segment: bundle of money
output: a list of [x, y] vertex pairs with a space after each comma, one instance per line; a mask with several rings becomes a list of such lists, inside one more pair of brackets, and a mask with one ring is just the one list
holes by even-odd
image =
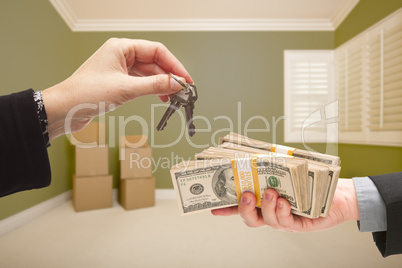
[[235, 133], [231, 133], [221, 139], [219, 147], [211, 147], [195, 155], [195, 160], [182, 162], [171, 168], [171, 174], [180, 209], [183, 214], [237, 205], [243, 192], [249, 191], [255, 194], [257, 201], [257, 207], [261, 206], [262, 196], [265, 189], [270, 188], [275, 189], [281, 197], [286, 198], [291, 205], [292, 213], [298, 215], [310, 218], [325, 217], [329, 214], [340, 171], [339, 157], [297, 149], [250, 139]]
[[340, 166], [341, 162], [339, 157], [327, 154], [324, 154], [316, 152], [312, 152], [300, 149], [274, 144], [253, 139], [241, 135], [233, 132], [232, 132], [220, 139], [220, 143], [223, 147], [226, 142], [228, 147], [230, 143], [231, 144], [242, 145], [248, 147], [262, 150], [287, 154], [296, 157], [310, 160], [330, 165]]

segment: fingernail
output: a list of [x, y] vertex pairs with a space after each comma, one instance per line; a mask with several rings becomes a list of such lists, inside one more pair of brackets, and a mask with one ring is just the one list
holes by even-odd
[[244, 196], [242, 196], [241, 199], [242, 204], [246, 205], [250, 204], [251, 201], [252, 200]]
[[271, 201], [273, 197], [273, 196], [267, 193], [264, 194], [264, 199], [267, 201]]
[[[171, 76], [170, 81], [170, 88], [171, 90], [175, 90], [176, 91], [181, 89], [182, 88], [183, 88], [181, 84], [173, 78]], [[179, 77], [177, 78], [185, 84], [186, 82], [184, 78]]]
[[278, 202], [277, 205], [278, 208], [281, 209], [283, 208], [283, 204], [280, 202]]

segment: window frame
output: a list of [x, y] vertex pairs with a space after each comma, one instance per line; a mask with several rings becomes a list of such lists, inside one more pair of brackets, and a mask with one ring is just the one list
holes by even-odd
[[[338, 113], [337, 102], [334, 106], [335, 97], [334, 84], [334, 50], [284, 50], [284, 110], [285, 116], [284, 139], [286, 143], [337, 143], [338, 139], [338, 126], [336, 122], [334, 122], [337, 118]], [[292, 126], [293, 120], [295, 116], [292, 111], [292, 107], [295, 102], [291, 99], [294, 94], [292, 86], [292, 71], [293, 73], [291, 61], [302, 59], [304, 58], [309, 60], [319, 58], [328, 63], [327, 79], [329, 80], [328, 85], [328, 91], [326, 102], [310, 112], [310, 118], [314, 118], [314, 115], [321, 122], [326, 122], [330, 119], [330, 124], [325, 124], [325, 129], [322, 123], [320, 124], [322, 129], [316, 130], [312, 130], [304, 129], [307, 131], [293, 131]], [[315, 100], [323, 97], [321, 96], [309, 93], [309, 98]]]

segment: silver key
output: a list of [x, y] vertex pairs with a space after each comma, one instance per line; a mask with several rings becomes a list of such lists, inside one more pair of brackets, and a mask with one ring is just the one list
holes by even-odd
[[162, 118], [157, 127], [158, 132], [159, 131], [163, 130], [166, 125], [168, 120], [172, 114], [182, 106], [185, 108], [188, 131], [189, 135], [193, 136], [195, 132], [195, 128], [193, 122], [193, 115], [194, 103], [198, 97], [195, 85], [185, 84], [174, 75], [170, 73], [170, 76], [176, 80], [179, 84], [183, 86], [183, 89], [173, 95], [170, 96], [171, 103]]
[[193, 123], [193, 113], [195, 101], [196, 101], [198, 97], [197, 90], [195, 86], [196, 85], [189, 85], [192, 87], [193, 93], [189, 99], [188, 103], [185, 107], [184, 105], [185, 110], [187, 123], [188, 134], [191, 138], [195, 133], [195, 127]]

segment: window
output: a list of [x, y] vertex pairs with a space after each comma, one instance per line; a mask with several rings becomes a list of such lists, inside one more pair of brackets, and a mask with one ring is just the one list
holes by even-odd
[[333, 75], [333, 60], [334, 54], [332, 50], [287, 50], [284, 55], [285, 59], [285, 142], [311, 143], [314, 142], [336, 142], [338, 130], [337, 124], [332, 121], [337, 115], [337, 103], [334, 98]]
[[352, 136], [358, 140], [362, 138], [363, 132], [363, 123], [365, 114], [363, 105], [364, 101], [363, 97], [364, 93], [363, 78], [364, 61], [363, 56], [365, 52], [362, 38], [357, 38], [346, 47], [335, 51], [335, 83], [336, 95], [339, 101], [339, 128], [341, 133], [349, 133], [350, 138]]
[[339, 138], [340, 142], [376, 145], [383, 145], [402, 146], [402, 11], [401, 9], [335, 50], [335, 83], [336, 93], [339, 100], [339, 123], [340, 131]]

